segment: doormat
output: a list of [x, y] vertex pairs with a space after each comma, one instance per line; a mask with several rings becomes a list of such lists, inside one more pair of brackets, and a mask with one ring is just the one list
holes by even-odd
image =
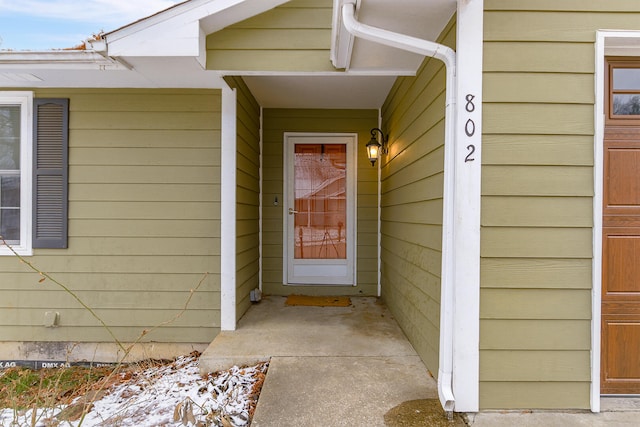
[[309, 306], [332, 307], [347, 307], [351, 305], [351, 301], [349, 297], [333, 296], [317, 296], [295, 295], [289, 295], [286, 300], [285, 304], [291, 306]]

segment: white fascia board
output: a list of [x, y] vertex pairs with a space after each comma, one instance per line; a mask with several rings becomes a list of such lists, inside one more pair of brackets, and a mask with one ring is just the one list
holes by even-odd
[[[181, 23], [196, 21], [212, 13], [216, 13], [216, 9], [220, 10], [241, 3], [247, 0], [192, 0], [175, 6], [163, 11], [122, 27], [113, 31], [107, 33], [103, 36], [110, 42], [113, 42], [124, 39], [158, 25], [166, 22], [170, 22], [174, 25]], [[214, 7], [203, 8], [215, 3]], [[180, 19], [176, 24], [176, 19]]]
[[0, 70], [51, 70], [62, 69], [85, 70], [121, 70], [130, 69], [125, 65], [113, 59], [105, 57], [98, 52], [82, 50], [62, 51], [55, 51], [39, 52], [35, 51], [25, 52], [16, 52], [12, 51], [0, 52]]
[[200, 20], [206, 17], [242, 3], [247, 0], [194, 0], [174, 7], [105, 35], [107, 43], [109, 56], [200, 56]]
[[203, 70], [206, 70], [206, 60], [207, 56], [206, 45], [206, 34], [200, 25], [199, 32], [199, 51], [198, 56], [196, 59], [199, 64]]
[[135, 33], [125, 38], [113, 41], [107, 39], [108, 55], [114, 57], [140, 57], [191, 56], [196, 57], [200, 55], [200, 32], [199, 21], [195, 21], [182, 23], [178, 25], [171, 21], [166, 21], [148, 28], [141, 32]]
[[[263, 12], [285, 2], [285, 0], [193, 0], [179, 5], [104, 35], [108, 46], [108, 56], [199, 56], [203, 48], [201, 44], [207, 39], [201, 37], [200, 24], [202, 20], [219, 14], [223, 22], [218, 25], [219, 29], [231, 25], [240, 20]], [[228, 13], [234, 10], [241, 10], [243, 13]]]

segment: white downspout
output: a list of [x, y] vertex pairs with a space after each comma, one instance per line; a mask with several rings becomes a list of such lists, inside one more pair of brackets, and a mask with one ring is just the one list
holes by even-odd
[[[375, 42], [437, 59], [443, 62], [446, 68], [445, 150], [444, 171], [444, 189], [454, 190], [455, 121], [456, 113], [455, 97], [456, 79], [456, 55], [454, 50], [444, 45], [374, 27], [358, 22], [355, 18], [356, 0], [345, 0], [342, 9], [342, 21], [347, 31], [355, 36]], [[443, 249], [441, 287], [441, 313], [438, 385], [439, 398], [448, 417], [452, 417], [455, 404], [452, 381], [453, 373], [453, 350], [454, 294], [452, 289], [454, 260], [453, 254], [454, 196], [445, 191], [443, 211]]]

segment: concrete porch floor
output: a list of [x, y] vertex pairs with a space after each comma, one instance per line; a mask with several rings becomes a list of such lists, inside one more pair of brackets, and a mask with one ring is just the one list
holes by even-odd
[[200, 357], [200, 368], [204, 373], [228, 368], [233, 365], [253, 364], [258, 361], [272, 359], [254, 417], [252, 426], [385, 426], [384, 415], [393, 408], [405, 402], [420, 399], [437, 399], [436, 383], [386, 307], [375, 298], [352, 297], [352, 307], [318, 307], [286, 306], [284, 297], [269, 296], [250, 308], [238, 324], [237, 331], [220, 333]]

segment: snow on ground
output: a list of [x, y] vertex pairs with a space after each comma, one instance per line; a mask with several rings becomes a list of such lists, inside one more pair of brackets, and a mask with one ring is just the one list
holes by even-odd
[[[32, 426], [43, 427], [58, 426], [131, 426], [142, 427], [165, 426], [210, 426], [237, 427], [249, 425], [268, 366], [267, 362], [244, 368], [236, 367], [203, 377], [199, 374], [196, 355], [179, 358], [171, 364], [155, 366], [142, 370], [124, 370], [108, 389], [107, 394], [94, 401], [90, 410], [83, 419], [61, 422], [57, 417], [63, 408], [44, 408], [33, 414], [31, 410], [18, 413], [11, 409], [0, 410], [0, 427]], [[77, 399], [69, 406], [84, 407], [86, 396]]]

